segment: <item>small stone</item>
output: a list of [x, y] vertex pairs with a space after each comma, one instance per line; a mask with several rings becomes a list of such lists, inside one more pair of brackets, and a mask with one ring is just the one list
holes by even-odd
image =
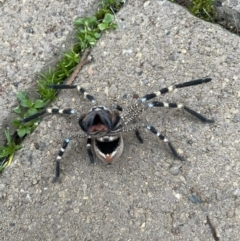
[[201, 200], [197, 195], [192, 194], [192, 195], [188, 197], [188, 200], [195, 204], [199, 204], [203, 202]]
[[182, 49], [181, 52], [181, 53], [186, 54], [187, 52], [187, 50], [186, 49]]
[[149, 81], [149, 79], [147, 78], [143, 79], [142, 82], [143, 84], [147, 84]]
[[112, 96], [116, 96], [117, 92], [117, 88], [116, 85], [113, 84], [109, 89], [109, 95]]
[[29, 17], [27, 20], [28, 23], [31, 23], [33, 21], [33, 17]]
[[146, 225], [146, 223], [144, 221], [141, 225], [141, 229], [144, 229]]
[[34, 31], [32, 27], [27, 27], [26, 30], [27, 33], [29, 33], [33, 34], [34, 32]]
[[144, 8], [148, 6], [150, 3], [150, 1], [146, 1], [143, 6]]
[[35, 150], [36, 148], [38, 151], [39, 147], [39, 143], [35, 142], [34, 143]]
[[178, 57], [178, 55], [176, 51], [174, 51], [174, 52], [170, 54], [169, 59], [169, 60], [176, 61], [177, 57]]
[[54, 33], [55, 37], [59, 38], [62, 37], [62, 31], [57, 31], [59, 32]]
[[133, 99], [138, 99], [139, 97], [139, 95], [135, 93], [133, 95]]
[[181, 165], [174, 165], [174, 166], [170, 168], [170, 173], [173, 175], [178, 175], [180, 172]]
[[33, 185], [36, 185], [37, 183], [37, 179], [34, 179], [32, 182]]
[[236, 215], [239, 219], [240, 215], [240, 206], [239, 206], [235, 208], [235, 217]]
[[240, 197], [240, 189], [236, 189], [233, 193], [234, 196]]
[[233, 118], [233, 122], [236, 123], [240, 121], [240, 119], [238, 115], [235, 115]]
[[75, 214], [79, 213], [80, 209], [79, 211], [79, 208], [74, 208], [74, 212]]

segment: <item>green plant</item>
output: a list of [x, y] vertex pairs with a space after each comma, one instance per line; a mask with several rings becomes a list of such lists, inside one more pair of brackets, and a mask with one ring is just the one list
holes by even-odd
[[[81, 54], [85, 51], [86, 48], [93, 47], [101, 36], [101, 32], [112, 29], [116, 29], [117, 25], [114, 21], [114, 13], [118, 11], [125, 2], [122, 0], [103, 0], [99, 5], [99, 9], [93, 17], [78, 18], [74, 23], [76, 30], [76, 37], [77, 41], [70, 52], [63, 53], [63, 57], [57, 65], [55, 69], [49, 68], [47, 72], [40, 73], [37, 82], [38, 85], [36, 90], [39, 95], [39, 99], [35, 100], [31, 100], [25, 92], [21, 91], [17, 93], [17, 98], [20, 104], [12, 110], [21, 117], [13, 119], [12, 123], [17, 129], [17, 133], [19, 137], [23, 137], [27, 134], [30, 134], [36, 127], [39, 120], [38, 118], [27, 123], [23, 123], [22, 119], [34, 114], [38, 112], [53, 100], [55, 99], [57, 91], [47, 87], [48, 84], [55, 84], [62, 83], [72, 74], [79, 62]], [[10, 138], [9, 132], [5, 132], [7, 140], [7, 146], [0, 146], [0, 158], [4, 158], [4, 160], [0, 165], [0, 171], [10, 164], [13, 156], [13, 153], [21, 147], [20, 145], [16, 145], [14, 141]]]
[[110, 10], [108, 9], [104, 12], [103, 17], [103, 19], [98, 19], [97, 14], [93, 17], [89, 18], [79, 18], [75, 20], [74, 24], [76, 28], [77, 32], [76, 31], [77, 38], [79, 42], [78, 43], [81, 52], [83, 52], [86, 48], [90, 47], [93, 47], [97, 42], [97, 41], [101, 36], [101, 32], [107, 30], [112, 29], [116, 29], [118, 24], [114, 23], [114, 15], [110, 14]]
[[119, 11], [120, 9], [123, 5], [125, 1], [121, 0], [104, 0], [99, 3], [99, 8], [95, 15], [96, 19], [100, 21], [103, 19], [104, 19], [105, 14], [110, 13], [108, 14], [113, 14]]
[[[16, 145], [14, 141], [12, 139], [8, 130], [6, 130], [5, 133], [6, 138], [7, 142], [8, 143], [4, 146], [0, 146], [0, 157], [1, 161], [0, 166], [0, 172], [6, 167], [11, 164], [13, 156], [13, 155], [16, 151], [22, 147], [21, 145]], [[7, 159], [9, 156], [12, 157], [7, 160]]]
[[[20, 115], [21, 119], [25, 118], [36, 113], [50, 102], [55, 99], [56, 95], [56, 90], [48, 88], [47, 85], [52, 84], [56, 84], [61, 83], [70, 76], [76, 67], [80, 60], [79, 54], [77, 51], [83, 52], [86, 48], [94, 46], [101, 35], [102, 31], [110, 29], [114, 29], [118, 26], [114, 22], [114, 17], [112, 14], [106, 13], [102, 20], [97, 20], [96, 16], [89, 18], [80, 18], [76, 20], [74, 24], [77, 30], [77, 35], [78, 41], [73, 48], [73, 50], [63, 54], [63, 57], [59, 63], [57, 64], [56, 69], [49, 68], [48, 72], [42, 73], [39, 74], [39, 78], [37, 81], [38, 85], [36, 89], [37, 93], [39, 94], [40, 98], [35, 101], [31, 101], [25, 92], [22, 91], [18, 92], [17, 97], [20, 103], [15, 109], [14, 107], [14, 112]], [[25, 124], [19, 118], [15, 118], [12, 123], [17, 128], [17, 132], [20, 138], [32, 132], [36, 127], [36, 122], [38, 122], [38, 119], [29, 122]]]
[[45, 104], [41, 99], [34, 100], [36, 101], [31, 101], [27, 94], [23, 91], [19, 91], [18, 93], [17, 91], [17, 98], [19, 102], [19, 105], [12, 110], [19, 115], [20, 115], [21, 119], [17, 118], [15, 118], [12, 122], [13, 125], [18, 128], [17, 132], [19, 137], [22, 137], [30, 133], [35, 129], [36, 125], [35, 123], [39, 120], [36, 120], [25, 124], [20, 120], [28, 116], [35, 114], [46, 105]]
[[47, 104], [53, 100], [55, 99], [56, 94], [56, 90], [50, 89], [46, 86], [49, 84], [55, 84], [62, 83], [66, 78], [70, 76], [79, 62], [80, 60], [79, 54], [78, 54], [73, 50], [63, 54], [63, 58], [62, 59], [57, 65], [55, 71], [51, 68], [48, 69], [48, 72], [42, 73], [39, 74], [39, 78], [37, 81], [38, 85], [36, 89], [42, 100]]
[[100, 32], [98, 28], [98, 21], [96, 17], [94, 16], [95, 17], [87, 18], [78, 18], [74, 23], [75, 27], [77, 31], [76, 33], [78, 41], [78, 44], [81, 52], [83, 52], [86, 48], [94, 46], [99, 38], [101, 37]]
[[207, 21], [209, 21], [213, 22], [214, 17], [214, 13], [213, 0], [192, 0], [192, 4], [189, 9], [194, 15]]
[[114, 16], [112, 14], [106, 13], [104, 17], [104, 18], [101, 23], [98, 24], [99, 31], [100, 30], [102, 31], [110, 29], [115, 29], [117, 28], [117, 24], [115, 23], [114, 22]]

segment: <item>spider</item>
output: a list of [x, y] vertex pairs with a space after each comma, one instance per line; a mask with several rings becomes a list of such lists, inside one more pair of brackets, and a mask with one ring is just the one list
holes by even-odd
[[[182, 104], [155, 101], [149, 102], [149, 100], [177, 89], [201, 84], [209, 82], [213, 79], [210, 78], [206, 78], [202, 79], [198, 79], [170, 86], [148, 94], [140, 98], [132, 105], [123, 112], [121, 105], [115, 105], [114, 107], [108, 108], [104, 106], [95, 106], [89, 110], [89, 112], [80, 116], [78, 123], [83, 133], [82, 135], [77, 135], [78, 138], [87, 137], [87, 144], [86, 146], [89, 159], [91, 163], [94, 163], [94, 154], [102, 161], [107, 164], [111, 164], [120, 158], [124, 148], [124, 144], [122, 134], [123, 132], [134, 131], [138, 140], [143, 144], [143, 140], [140, 135], [139, 129], [145, 128], [168, 145], [173, 155], [181, 161], [186, 160], [177, 151], [171, 142], [153, 126], [147, 123], [140, 123], [136, 122], [136, 118], [140, 115], [139, 114], [147, 109], [155, 107], [161, 107], [183, 109], [200, 120], [205, 123], [210, 123], [215, 122], [211, 119], [208, 119], [202, 115]], [[63, 109], [47, 108], [41, 112], [23, 119], [24, 124], [47, 113], [52, 114], [73, 114], [76, 112], [72, 109]], [[60, 90], [61, 89], [76, 89], [87, 99], [94, 104], [96, 103], [95, 98], [87, 92], [85, 89], [78, 85], [62, 85], [48, 85], [49, 88]], [[54, 181], [58, 179], [60, 175], [60, 161], [69, 143], [71, 138], [66, 138], [63, 143], [56, 159], [56, 171]]]

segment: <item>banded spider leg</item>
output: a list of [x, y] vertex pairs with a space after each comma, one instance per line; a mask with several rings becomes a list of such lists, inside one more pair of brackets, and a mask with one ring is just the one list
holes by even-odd
[[[47, 113], [52, 114], [73, 114], [76, 112], [72, 109], [62, 109], [52, 108], [48, 108], [40, 112], [25, 118], [21, 122], [26, 123]], [[86, 98], [91, 102], [94, 104], [96, 101], [93, 96], [88, 93], [85, 89], [78, 85], [48, 85], [49, 88], [56, 89], [75, 89], [75, 88]], [[60, 175], [60, 161], [63, 155], [65, 150], [70, 142], [70, 138], [66, 138], [63, 142], [62, 146], [60, 150], [56, 159], [56, 174], [54, 179], [53, 180], [54, 183], [57, 180]], [[91, 149], [91, 138], [89, 137], [87, 141], [87, 149], [88, 153], [91, 163], [94, 163], [93, 156]]]
[[[148, 102], [150, 100], [158, 96], [171, 92], [175, 89], [181, 88], [198, 85], [209, 82], [213, 79], [209, 78], [206, 78], [204, 79], [198, 79], [183, 83], [177, 84], [161, 89], [160, 90], [146, 95], [139, 99], [137, 103], [134, 104], [124, 112], [121, 116], [124, 122], [124, 126], [130, 123], [133, 123], [135, 119], [139, 114], [147, 109], [154, 107], [163, 107], [170, 108], [183, 109], [200, 120], [205, 123], [213, 123], [215, 120], [209, 119], [190, 108], [182, 104], [176, 103], [169, 103], [156, 101]], [[137, 130], [144, 127], [157, 136], [163, 141], [167, 143], [173, 155], [183, 162], [184, 158], [178, 154], [172, 143], [157, 130], [154, 126], [147, 124], [140, 124], [134, 125], [128, 129], [124, 129], [123, 131], [134, 130], [140, 142], [142, 142], [142, 138]]]

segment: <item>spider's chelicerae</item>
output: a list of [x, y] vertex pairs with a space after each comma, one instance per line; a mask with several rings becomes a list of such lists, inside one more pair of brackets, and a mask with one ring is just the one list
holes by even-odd
[[[168, 145], [173, 155], [183, 162], [184, 158], [178, 154], [172, 143], [153, 126], [147, 123], [136, 123], [136, 119], [140, 113], [147, 109], [155, 107], [162, 107], [183, 109], [199, 119], [203, 122], [213, 122], [213, 120], [207, 118], [186, 106], [182, 104], [154, 101], [150, 102], [148, 101], [156, 97], [180, 88], [187, 87], [204, 83], [210, 82], [212, 78], [206, 78], [202, 79], [198, 79], [174, 85], [146, 95], [138, 99], [135, 104], [132, 105], [124, 111], [122, 110], [121, 106], [117, 105], [111, 109], [104, 106], [96, 106], [91, 108], [89, 112], [81, 115], [78, 121], [80, 127], [83, 132], [83, 135], [77, 135], [77, 137], [87, 137], [87, 152], [91, 163], [94, 163], [94, 158], [93, 151], [98, 158], [107, 164], [113, 164], [122, 154], [124, 145], [123, 142], [122, 132], [135, 131], [137, 139], [142, 143], [143, 141], [139, 133], [139, 129], [145, 128], [155, 135]], [[28, 117], [23, 120], [25, 123], [47, 113], [54, 114], [73, 114], [75, 113], [73, 109], [60, 109], [48, 108], [41, 112]], [[47, 87], [54, 89], [73, 89], [75, 88], [94, 104], [96, 102], [93, 96], [86, 92], [86, 90], [80, 86], [76, 85], [50, 85]], [[65, 150], [66, 149], [71, 138], [66, 138], [63, 143], [56, 160], [56, 175], [54, 180], [55, 182], [60, 175], [60, 161]]]

